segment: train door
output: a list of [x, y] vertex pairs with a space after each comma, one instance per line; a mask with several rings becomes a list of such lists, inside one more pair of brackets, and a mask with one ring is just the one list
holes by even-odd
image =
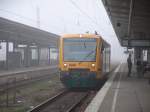
[[110, 46], [106, 43], [103, 44], [103, 49], [102, 53], [103, 57], [102, 60], [103, 58], [103, 65], [102, 63], [103, 67], [103, 73], [106, 73], [110, 71]]

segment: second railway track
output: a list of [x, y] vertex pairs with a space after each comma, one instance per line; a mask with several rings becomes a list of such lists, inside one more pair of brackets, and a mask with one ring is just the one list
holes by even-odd
[[51, 98], [39, 105], [33, 109], [28, 112], [71, 112], [75, 110], [73, 109], [77, 109], [76, 108], [89, 94], [89, 92], [84, 92], [86, 91], [82, 92], [76, 91], [72, 91], [66, 90], [68, 91], [64, 91]]

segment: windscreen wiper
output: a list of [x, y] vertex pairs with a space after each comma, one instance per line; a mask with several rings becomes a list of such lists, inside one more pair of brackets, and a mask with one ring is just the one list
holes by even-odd
[[83, 61], [80, 61], [79, 64], [80, 64], [86, 59], [93, 53], [96, 51], [94, 50], [90, 52], [84, 57]]

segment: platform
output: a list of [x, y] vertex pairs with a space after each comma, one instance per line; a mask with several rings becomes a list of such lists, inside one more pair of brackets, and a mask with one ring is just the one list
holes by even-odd
[[15, 74], [19, 74], [17, 75], [29, 72], [40, 71], [44, 70], [48, 70], [57, 69], [57, 65], [52, 65], [50, 66], [42, 66], [32, 67], [24, 68], [20, 68], [12, 70], [6, 70], [0, 71], [0, 76], [1, 78], [4, 77], [8, 76], [12, 74], [12, 75]]
[[148, 79], [146, 78], [138, 78], [136, 75], [136, 73], [134, 69], [131, 75], [132, 75], [131, 77], [127, 77], [127, 65], [125, 64], [121, 64], [115, 71], [109, 79], [102, 88], [97, 94], [93, 100], [86, 109], [85, 112], [150, 112], [150, 86], [148, 83]]

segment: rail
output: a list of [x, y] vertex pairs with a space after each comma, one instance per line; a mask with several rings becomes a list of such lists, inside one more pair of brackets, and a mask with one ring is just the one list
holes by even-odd
[[69, 91], [67, 90], [65, 90], [52, 97], [42, 103], [38, 105], [32, 109], [27, 112], [40, 112], [41, 108], [42, 109], [49, 104], [55, 101], [60, 97]]
[[85, 100], [89, 93], [90, 92], [79, 92], [66, 90], [62, 92], [47, 100], [34, 108], [31, 110], [27, 112], [44, 112], [52, 110], [50, 111], [54, 112], [56, 111], [67, 112], [73, 112], [77, 107], [81, 105], [84, 100]]

